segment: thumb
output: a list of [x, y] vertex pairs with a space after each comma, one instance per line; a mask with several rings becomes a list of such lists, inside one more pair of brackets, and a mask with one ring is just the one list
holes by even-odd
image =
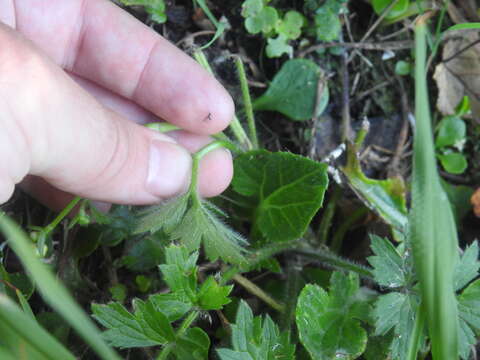
[[169, 137], [152, 131], [127, 120], [116, 113], [105, 108], [67, 76], [63, 71], [41, 54], [29, 43], [7, 27], [0, 25], [0, 41], [2, 48], [0, 55], [0, 115], [0, 188], [0, 203], [5, 202], [11, 195], [15, 184], [28, 174], [39, 176], [61, 190], [92, 199], [117, 203], [142, 204], [153, 203], [176, 194], [185, 189], [189, 181], [191, 164], [191, 158], [188, 152]]

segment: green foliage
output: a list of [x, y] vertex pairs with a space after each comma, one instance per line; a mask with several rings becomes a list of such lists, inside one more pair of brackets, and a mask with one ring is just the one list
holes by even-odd
[[456, 265], [459, 259], [458, 252], [458, 235], [454, 216], [450, 205], [444, 206], [447, 196], [442, 187], [436, 164], [434, 141], [433, 143], [428, 91], [426, 78], [427, 48], [427, 27], [425, 21], [418, 21], [415, 27], [415, 42], [416, 128], [414, 136], [414, 147], [412, 185], [412, 202], [409, 220], [409, 240], [411, 244], [415, 266], [415, 270], [420, 286], [422, 307], [428, 326], [429, 335], [432, 347], [432, 355], [434, 359], [450, 359], [457, 358], [459, 352], [458, 335], [458, 313], [452, 277]]
[[[393, 19], [398, 17], [404, 14], [408, 9], [410, 2], [409, 0], [398, 0], [396, 4], [388, 13], [385, 18], [388, 19]], [[392, 2], [392, 0], [372, 0], [371, 2], [375, 12], [380, 15]]]
[[402, 76], [406, 76], [410, 74], [412, 69], [412, 67], [410, 63], [406, 61], [402, 60], [399, 60], [395, 65], [395, 73], [398, 75]]
[[369, 304], [361, 297], [359, 289], [359, 277], [353, 273], [345, 274], [335, 271], [330, 278], [330, 288], [328, 292], [316, 285], [307, 285], [302, 291], [298, 299], [296, 311], [296, 321], [301, 343], [305, 346], [313, 359], [353, 359], [357, 358], [365, 351], [367, 340], [367, 332], [361, 325], [361, 321], [368, 321], [369, 311]]
[[166, 263], [159, 266], [165, 283], [169, 286], [171, 292], [151, 295], [145, 302], [136, 298], [133, 302], [133, 313], [129, 311], [117, 301], [106, 305], [92, 304], [93, 317], [107, 329], [103, 334], [104, 339], [113, 346], [123, 348], [158, 346], [168, 346], [178, 359], [206, 359], [210, 342], [208, 335], [199, 328], [181, 328], [176, 332], [171, 324], [181, 319], [190, 313], [185, 319], [196, 316], [196, 309], [205, 311], [221, 309], [230, 302], [229, 295], [233, 286], [220, 286], [212, 276], [208, 278], [199, 286], [197, 282], [197, 276], [198, 268], [196, 264], [199, 254], [195, 252], [190, 254], [186, 248], [173, 245], [166, 249]]
[[297, 155], [282, 152], [270, 153], [264, 150], [244, 153], [235, 159], [234, 167], [235, 177], [232, 184], [234, 191], [250, 199], [250, 203], [256, 203], [252, 221], [265, 238], [272, 242], [292, 240], [302, 236], [311, 220], [322, 204], [325, 191], [328, 185], [327, 169], [325, 165]]
[[40, 293], [49, 305], [61, 314], [65, 319], [91, 346], [101, 359], [119, 359], [113, 350], [106, 345], [99, 337], [99, 332], [77, 303], [73, 299], [64, 286], [59, 283], [44, 263], [40, 261], [34, 252], [31, 241], [23, 231], [11, 220], [2, 212], [0, 212], [0, 230], [9, 240], [9, 245], [19, 258], [35, 283]]
[[266, 55], [271, 58], [279, 57], [285, 54], [293, 57], [293, 48], [287, 43], [291, 40], [294, 40], [300, 37], [302, 28], [305, 24], [305, 18], [299, 12], [291, 10], [285, 13], [283, 18], [274, 7], [267, 5], [268, 1], [264, 0], [247, 0], [243, 2], [241, 15], [245, 18], [245, 28], [251, 34], [257, 34], [262, 33], [267, 39]]
[[329, 42], [338, 39], [340, 34], [342, 25], [339, 16], [340, 12], [344, 9], [343, 5], [347, 3], [345, 0], [327, 0], [322, 6], [318, 7], [315, 13], [314, 19], [316, 31], [317, 40]]
[[367, 207], [378, 213], [383, 220], [394, 228], [399, 236], [398, 232], [405, 232], [408, 224], [406, 201], [406, 188], [402, 179], [398, 177], [382, 180], [369, 179], [362, 171], [360, 162], [357, 155], [359, 144], [354, 145], [350, 144], [347, 147], [347, 164], [342, 170], [347, 177], [350, 185]]
[[290, 335], [286, 332], [280, 332], [279, 328], [268, 315], [263, 319], [260, 317], [254, 317], [252, 311], [246, 302], [241, 301], [237, 312], [235, 324], [232, 324], [231, 328], [232, 332], [231, 339], [233, 349], [224, 348], [216, 350], [221, 360], [274, 360], [278, 359], [295, 360], [295, 345], [291, 344], [289, 339]]
[[448, 116], [443, 118], [438, 125], [437, 130], [437, 134], [435, 140], [435, 144], [437, 151], [437, 156], [445, 170], [450, 173], [456, 174], [460, 174], [464, 172], [468, 166], [466, 158], [461, 152], [462, 152], [466, 139], [466, 124], [460, 117], [455, 115], [456, 116]]
[[164, 0], [119, 0], [123, 5], [130, 6], [143, 6], [145, 10], [149, 15], [152, 21], [159, 23], [165, 23], [167, 20], [166, 9]]
[[322, 73], [320, 68], [314, 62], [304, 59], [294, 59], [286, 62], [275, 76], [267, 91], [253, 102], [254, 110], [264, 110], [277, 111], [287, 116], [293, 120], [302, 121], [321, 115], [328, 103], [328, 89], [326, 86], [321, 97], [320, 104], [317, 104], [317, 85]]
[[397, 288], [405, 286], [407, 282], [405, 268], [405, 261], [394, 246], [387, 240], [374, 235], [371, 235], [371, 248], [375, 255], [368, 258], [368, 262], [372, 265], [375, 279], [379, 285], [388, 288]]
[[242, 236], [231, 229], [219, 219], [215, 213], [225, 215], [213, 205], [205, 200], [200, 200], [197, 194], [190, 191], [185, 194], [159, 205], [151, 207], [139, 213], [138, 218], [138, 224], [133, 233], [149, 232], [154, 233], [161, 229], [170, 236], [171, 240], [178, 240], [191, 251], [197, 250], [202, 243], [209, 259], [214, 261], [220, 257], [227, 262], [239, 264], [244, 262], [242, 245], [246, 243]]

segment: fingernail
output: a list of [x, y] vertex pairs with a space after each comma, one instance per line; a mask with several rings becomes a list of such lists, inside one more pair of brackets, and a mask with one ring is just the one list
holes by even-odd
[[165, 198], [174, 196], [186, 190], [190, 178], [191, 166], [191, 156], [186, 150], [171, 142], [152, 140], [150, 149], [150, 153], [148, 175], [146, 183], [146, 187], [149, 192], [156, 197]]

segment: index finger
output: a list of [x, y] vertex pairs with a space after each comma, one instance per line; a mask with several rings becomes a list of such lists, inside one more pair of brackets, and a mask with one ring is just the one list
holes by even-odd
[[132, 100], [162, 118], [192, 132], [203, 134], [211, 134], [222, 130], [227, 126], [233, 115], [233, 101], [224, 88], [192, 59], [155, 32], [115, 5], [105, 0], [81, 0], [75, 1], [53, 0], [14, 0], [15, 27], [39, 46], [58, 64], [65, 69], [90, 80], [122, 96]]

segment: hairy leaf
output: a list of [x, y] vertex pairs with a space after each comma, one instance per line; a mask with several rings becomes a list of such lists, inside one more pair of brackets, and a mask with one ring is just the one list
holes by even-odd
[[390, 241], [387, 240], [374, 235], [371, 235], [371, 247], [375, 255], [368, 258], [368, 262], [372, 265], [375, 279], [379, 285], [391, 288], [397, 288], [405, 285], [405, 279], [403, 259], [402, 258]]
[[322, 204], [324, 194], [328, 185], [327, 168], [325, 164], [319, 163], [303, 157], [289, 153], [270, 153], [266, 151], [255, 151], [243, 154], [236, 158], [234, 165], [235, 177], [233, 181], [233, 189], [244, 196], [253, 197], [257, 203], [254, 222], [263, 235], [271, 241], [288, 241], [302, 236], [311, 220]]
[[474, 335], [480, 333], [480, 280], [476, 280], [466, 288], [458, 298], [459, 324], [459, 351], [462, 359], [469, 359], [469, 355], [471, 351], [472, 346], [476, 344], [476, 336]]
[[475, 240], [471, 245], [466, 248], [458, 264], [456, 265], [454, 275], [454, 287], [455, 291], [461, 290], [463, 288], [475, 278], [477, 277], [479, 272], [480, 266], [480, 262], [478, 261], [479, 253], [479, 249], [478, 242]]
[[380, 296], [376, 302], [373, 314], [375, 318], [376, 335], [386, 335], [392, 328], [394, 333], [391, 349], [393, 358], [402, 360], [406, 359], [411, 336], [414, 326], [416, 312], [418, 305], [418, 300], [412, 296], [396, 292], [394, 292]]
[[113, 346], [122, 348], [141, 347], [145, 347], [163, 344], [167, 341], [159, 335], [151, 338], [146, 334], [138, 318], [127, 310], [119, 303], [111, 303], [106, 305], [92, 304], [93, 317], [107, 329], [102, 335], [107, 342]]

